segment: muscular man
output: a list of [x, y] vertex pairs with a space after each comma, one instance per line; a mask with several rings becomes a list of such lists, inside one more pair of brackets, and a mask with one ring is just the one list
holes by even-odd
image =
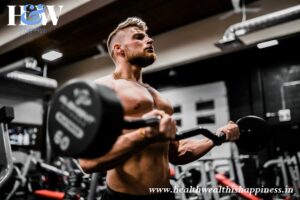
[[[137, 130], [123, 130], [114, 145], [108, 153], [100, 157], [93, 159], [80, 159], [80, 164], [83, 170], [88, 173], [108, 170], [107, 173], [107, 184], [108, 188], [103, 199], [128, 199], [132, 200], [155, 199], [174, 199], [174, 195], [170, 194], [151, 194], [148, 188], [165, 188], [170, 187], [169, 176], [169, 162], [173, 164], [185, 164], [198, 159], [214, 147], [214, 143], [210, 139], [197, 140], [187, 139], [179, 141], [173, 141], [176, 131], [176, 123], [171, 117], [173, 111], [170, 103], [160, 95], [160, 93], [150, 86], [144, 83], [142, 79], [142, 69], [150, 65], [156, 60], [156, 56], [153, 45], [153, 40], [146, 34], [147, 26], [140, 18], [132, 17], [119, 24], [117, 28], [109, 35], [107, 42], [109, 53], [114, 62], [116, 67], [114, 73], [94, 81], [99, 84], [104, 84], [112, 88], [117, 94], [125, 110], [125, 118], [130, 119], [153, 116], [158, 116], [162, 119], [157, 127], [151, 127], [141, 128]], [[217, 130], [217, 134], [221, 132], [225, 133], [228, 141], [234, 140], [239, 137], [239, 131], [237, 125], [230, 121], [227, 125]]]

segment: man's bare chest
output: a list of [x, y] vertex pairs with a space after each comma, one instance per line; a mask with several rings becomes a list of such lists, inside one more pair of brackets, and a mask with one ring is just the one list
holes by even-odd
[[156, 92], [153, 92], [153, 90], [146, 86], [135, 82], [125, 81], [119, 81], [115, 86], [115, 88], [123, 106], [125, 113], [126, 116], [134, 116], [138, 117], [154, 109], [164, 110], [168, 113], [170, 109], [172, 109], [170, 104], [161, 96]]

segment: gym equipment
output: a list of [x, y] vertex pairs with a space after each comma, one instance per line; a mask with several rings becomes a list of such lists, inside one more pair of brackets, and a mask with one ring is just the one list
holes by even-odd
[[216, 180], [222, 185], [232, 189], [234, 191], [238, 191], [240, 192], [238, 192], [236, 193], [245, 199], [250, 200], [261, 200], [256, 195], [252, 194], [246, 190], [244, 191], [240, 191], [238, 190], [241, 190], [242, 187], [226, 177], [226, 176], [220, 173], [215, 175]]
[[19, 199], [65, 199], [82, 199], [91, 200], [99, 197], [101, 191], [98, 190], [98, 185], [101, 180], [101, 185], [104, 185], [104, 181], [102, 181], [100, 176], [93, 179], [93, 175], [84, 174], [79, 167], [78, 161], [74, 159], [68, 159], [58, 158], [60, 162], [53, 162], [53, 164], [49, 164], [40, 159], [35, 157], [34, 151], [25, 151], [23, 156], [25, 157], [24, 163], [13, 163], [13, 172], [6, 184], [1, 188], [0, 199], [6, 200]]
[[[15, 81], [40, 87], [48, 89], [56, 89], [57, 87], [57, 81], [53, 79], [36, 75], [38, 73], [42, 73], [42, 68], [37, 65], [37, 60], [31, 57], [26, 57], [28, 58], [25, 58], [0, 68], [0, 78], [3, 78], [8, 80]], [[27, 73], [29, 72], [33, 72], [35, 74]]]
[[[276, 179], [276, 185], [272, 185], [272, 187], [279, 188], [281, 188], [280, 187], [285, 189], [286, 193], [283, 193], [288, 197], [292, 197], [292, 196], [299, 200], [300, 196], [300, 191], [299, 186], [300, 184], [299, 175], [300, 177], [299, 170], [297, 163], [297, 156], [295, 155], [291, 156], [286, 153], [283, 155], [279, 155], [276, 159], [272, 159], [265, 162], [263, 166], [263, 171], [268, 172], [266, 170], [270, 168], [270, 169], [274, 168], [277, 173], [272, 173], [272, 174]], [[286, 188], [289, 186], [291, 188]]]
[[11, 64], [4, 66], [0, 69], [0, 75], [4, 75], [9, 73], [15, 71], [23, 69], [30, 69], [36, 71], [41, 72], [41, 68], [37, 66], [37, 60], [31, 57], [27, 57], [27, 58], [22, 59]]
[[48, 127], [50, 142], [55, 152], [60, 155], [75, 157], [96, 157], [105, 153], [109, 150], [121, 132], [123, 128], [131, 129], [159, 124], [159, 118], [150, 118], [146, 120], [125, 121], [123, 118], [124, 116], [124, 112], [120, 102], [113, 90], [105, 86], [92, 84], [82, 81], [72, 81], [59, 89], [52, 99], [51, 106], [48, 115]]
[[14, 111], [12, 107], [5, 107], [7, 106], [0, 108], [0, 158], [1, 156], [0, 163], [0, 189], [9, 178], [12, 173], [13, 169], [12, 153], [9, 138], [8, 128], [7, 123], [8, 123], [14, 119]]
[[243, 150], [247, 152], [254, 152], [254, 153], [266, 147], [270, 139], [269, 134], [269, 127], [265, 120], [259, 117], [255, 116], [247, 116], [239, 119], [235, 122], [238, 124], [240, 130], [241, 136], [236, 142], [238, 148]]
[[[108, 152], [122, 131], [122, 129], [134, 129], [149, 126], [155, 126], [159, 124], [159, 118], [155, 117], [144, 119], [130, 120], [132, 121], [124, 120], [124, 112], [121, 103], [116, 94], [113, 90], [106, 86], [98, 84], [91, 84], [85, 81], [73, 80], [62, 86], [55, 94], [52, 100], [48, 115], [48, 128], [50, 143], [53, 149], [58, 155], [74, 157], [91, 158], [100, 156]], [[245, 150], [254, 151], [258, 148], [264, 147], [268, 138], [266, 134], [268, 127], [267, 123], [261, 118], [254, 116], [248, 116], [236, 121], [242, 134], [241, 138], [247, 137], [237, 144], [242, 148], [243, 144], [246, 147]], [[225, 134], [218, 136], [207, 129], [200, 127], [178, 133], [175, 139], [179, 140], [201, 134], [213, 140], [217, 146], [225, 141]], [[249, 145], [248, 142], [254, 142]]]

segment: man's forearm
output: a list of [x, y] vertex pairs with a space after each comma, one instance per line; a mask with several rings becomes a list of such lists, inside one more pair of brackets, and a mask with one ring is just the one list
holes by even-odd
[[196, 160], [203, 156], [214, 147], [214, 145], [212, 141], [208, 139], [197, 140], [187, 139], [185, 140], [183, 140], [179, 141], [178, 145], [177, 149], [178, 147], [177, 155], [173, 156], [172, 160], [170, 157], [170, 162], [177, 165], [186, 164], [188, 163]]
[[79, 159], [80, 166], [81, 166], [83, 170], [87, 173], [99, 172], [100, 171], [105, 171], [113, 168], [124, 162], [138, 151], [142, 149], [146, 146], [151, 143], [148, 139], [147, 141], [141, 134], [139, 129], [130, 133], [127, 133], [120, 136], [115, 143], [110, 151], [104, 155], [100, 157], [92, 159], [85, 159], [83, 158]]

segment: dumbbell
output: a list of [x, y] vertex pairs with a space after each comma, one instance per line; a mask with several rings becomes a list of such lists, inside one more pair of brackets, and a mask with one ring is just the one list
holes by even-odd
[[[105, 85], [96, 84], [92, 84], [85, 81], [77, 80], [72, 80], [59, 88], [52, 98], [50, 108], [48, 112], [48, 121], [47, 126], [50, 142], [54, 152], [58, 155], [79, 158], [93, 158], [101, 156], [109, 151], [121, 133], [123, 129], [134, 129], [149, 126], [155, 126], [159, 124], [159, 118], [155, 117], [145, 119], [129, 120], [124, 120], [124, 111], [120, 101], [114, 91]], [[237, 121], [241, 134], [238, 144], [239, 147], [249, 151], [253, 151], [263, 147], [266, 141], [260, 135], [267, 131], [268, 127], [266, 122], [261, 118], [254, 116], [247, 116]], [[207, 129], [200, 127], [181, 132], [177, 134], [175, 140], [179, 140], [201, 134], [213, 140], [216, 144], [220, 144], [225, 141], [225, 135], [218, 136], [214, 134]], [[251, 144], [247, 144], [250, 140]]]

